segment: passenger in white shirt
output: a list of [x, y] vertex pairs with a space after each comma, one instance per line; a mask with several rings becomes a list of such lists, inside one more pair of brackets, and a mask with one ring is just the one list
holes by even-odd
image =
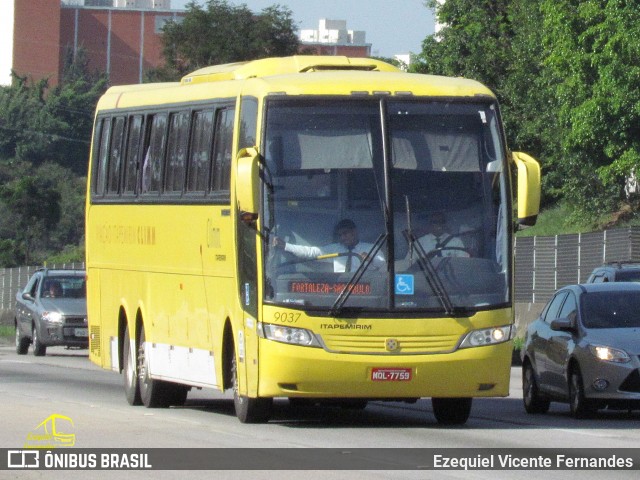
[[[342, 219], [335, 227], [334, 232], [338, 243], [333, 243], [322, 247], [297, 245], [286, 242], [278, 237], [274, 237], [273, 244], [274, 246], [292, 254], [298, 258], [309, 259], [317, 259], [323, 261], [333, 261], [334, 272], [354, 272], [366, 258], [373, 247], [373, 244], [359, 241], [359, 236], [357, 228], [354, 222], [349, 219]], [[380, 268], [384, 265], [385, 261], [379, 250], [372, 262], [372, 267], [376, 268]], [[322, 256], [332, 255], [324, 260]]]
[[469, 257], [470, 255], [460, 238], [447, 232], [446, 218], [442, 212], [435, 212], [430, 217], [428, 224], [429, 233], [419, 238], [418, 241], [426, 253], [434, 252], [431, 256], [440, 257]]

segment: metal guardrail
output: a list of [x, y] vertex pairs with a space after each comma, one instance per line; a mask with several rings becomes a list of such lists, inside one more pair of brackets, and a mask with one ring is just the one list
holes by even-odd
[[515, 240], [515, 303], [546, 303], [557, 289], [569, 284], [585, 282], [593, 269], [603, 264], [618, 261], [640, 262], [640, 227], [628, 227], [581, 234], [549, 236], [520, 237]]

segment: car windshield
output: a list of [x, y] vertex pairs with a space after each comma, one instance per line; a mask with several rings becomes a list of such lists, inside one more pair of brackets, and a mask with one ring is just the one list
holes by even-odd
[[605, 328], [635, 328], [640, 327], [640, 297], [640, 293], [636, 291], [630, 291], [626, 292], [594, 292], [582, 295], [582, 320], [585, 327], [598, 329]]
[[86, 298], [86, 293], [85, 278], [82, 276], [48, 276], [43, 280], [40, 297], [45, 298]]

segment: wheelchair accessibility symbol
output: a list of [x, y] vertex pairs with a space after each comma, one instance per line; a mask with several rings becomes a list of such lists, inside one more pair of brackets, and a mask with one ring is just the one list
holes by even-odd
[[396, 274], [395, 279], [395, 295], [414, 295], [414, 276], [409, 274]]

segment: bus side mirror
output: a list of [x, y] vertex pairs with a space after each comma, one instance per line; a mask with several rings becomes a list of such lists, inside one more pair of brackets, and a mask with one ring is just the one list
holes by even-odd
[[540, 166], [538, 162], [527, 154], [520, 152], [513, 152], [512, 157], [513, 161], [517, 167], [517, 209], [518, 223], [521, 225], [534, 225], [537, 219], [540, 204], [541, 174]]
[[258, 207], [259, 203], [258, 196], [259, 189], [258, 188], [258, 150], [254, 147], [241, 149], [237, 155], [236, 190], [236, 197], [240, 220], [249, 225], [254, 223], [258, 216]]

